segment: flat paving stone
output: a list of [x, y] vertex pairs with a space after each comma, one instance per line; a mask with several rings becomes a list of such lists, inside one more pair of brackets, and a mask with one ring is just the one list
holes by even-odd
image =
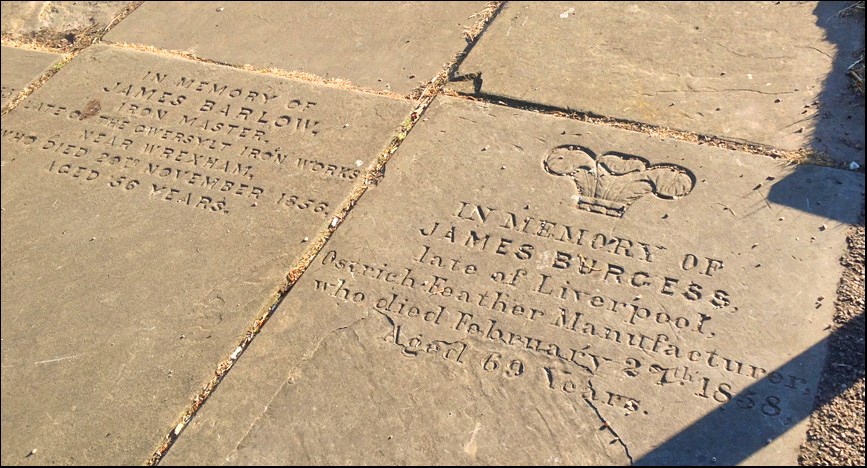
[[472, 16], [485, 8], [485, 2], [271, 2], [149, 2], [140, 7], [106, 36], [108, 41], [146, 44], [165, 49], [190, 51], [201, 57], [238, 65], [249, 65], [307, 72], [329, 78], [341, 78], [363, 87], [406, 94], [433, 78], [466, 44], [463, 33], [478, 20]]
[[395, 128], [413, 108], [410, 102], [106, 46], [92, 46], [2, 119], [2, 464], [141, 464], [150, 456], [204, 384], [266, 306], [311, 239], [331, 221], [331, 213], [347, 197], [362, 171], [384, 148]]
[[474, 47], [456, 74], [466, 80], [449, 85], [458, 91], [530, 102], [793, 150], [804, 147], [820, 151], [838, 161], [864, 163], [864, 107], [862, 95], [850, 88], [847, 66], [855, 62], [864, 46], [864, 15], [843, 17], [836, 14], [849, 5], [845, 2], [741, 2], [734, 4], [723, 2], [508, 2]]
[[4, 105], [35, 80], [50, 66], [60, 58], [59, 54], [3, 46], [0, 55], [0, 105]]
[[784, 167], [770, 158], [676, 141], [498, 106], [439, 97], [398, 150], [379, 185], [366, 193], [164, 458], [163, 464], [423, 464], [692, 464], [796, 464], [820, 376], [847, 227], [863, 208], [864, 180], [860, 174], [818, 166]]

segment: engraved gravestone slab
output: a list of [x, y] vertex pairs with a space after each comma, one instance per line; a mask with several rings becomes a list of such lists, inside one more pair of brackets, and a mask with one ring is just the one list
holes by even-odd
[[0, 105], [4, 105], [36, 79], [52, 64], [59, 59], [60, 55], [46, 52], [8, 47], [3, 46], [0, 55]]
[[478, 20], [472, 16], [485, 8], [484, 2], [271, 2], [161, 2], [145, 3], [106, 36], [107, 41], [140, 43], [166, 49], [189, 51], [198, 56], [236, 65], [249, 64], [258, 68], [274, 67], [292, 71], [302, 71], [328, 78], [342, 78], [360, 86], [406, 94], [432, 78], [467, 44], [462, 33]]
[[343, 201], [367, 164], [380, 152], [411, 107], [408, 102], [104, 46], [90, 47], [2, 120], [2, 463], [142, 463], [154, 450], [200, 388], [263, 309], [311, 239], [329, 222], [332, 211]]
[[792, 150], [804, 147], [822, 151], [838, 161], [864, 163], [864, 111], [862, 95], [851, 89], [846, 68], [857, 60], [864, 43], [864, 17], [836, 15], [848, 5], [844, 2], [741, 2], [734, 4], [723, 2], [508, 2], [461, 65], [457, 75], [473, 79], [449, 85], [463, 92], [508, 98], [762, 144]]
[[772, 159], [669, 140], [501, 107], [439, 97], [388, 165], [386, 178], [360, 201], [164, 459], [165, 464], [202, 463], [587, 464], [660, 463], [795, 463], [820, 372], [846, 228], [862, 208], [864, 181], [858, 174], [820, 167], [784, 168]]

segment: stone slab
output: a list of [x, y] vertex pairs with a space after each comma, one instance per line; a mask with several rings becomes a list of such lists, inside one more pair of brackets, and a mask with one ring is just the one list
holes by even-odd
[[292, 71], [302, 71], [328, 78], [341, 78], [363, 87], [406, 94], [433, 78], [467, 44], [462, 33], [478, 20], [472, 16], [485, 8], [485, 2], [271, 2], [152, 2], [145, 3], [106, 36], [108, 41], [140, 43], [166, 49], [190, 51], [199, 56], [237, 65], [248, 64], [258, 68], [274, 67]]
[[741, 2], [734, 4], [723, 2], [508, 2], [458, 69], [458, 76], [478, 75], [477, 79], [450, 84], [461, 92], [506, 98], [559, 107], [792, 150], [804, 147], [824, 152], [837, 161], [864, 163], [864, 97], [851, 88], [846, 68], [857, 59], [864, 46], [864, 15], [843, 17], [836, 14], [849, 4], [845, 2]]
[[8, 47], [3, 46], [0, 55], [0, 105], [4, 105], [35, 80], [51, 65], [59, 59], [60, 55], [46, 52]]
[[92, 46], [2, 119], [2, 464], [141, 464], [151, 455], [204, 384], [262, 311], [308, 244], [330, 221], [331, 212], [345, 200], [368, 163], [378, 155], [412, 107], [410, 102], [106, 46]]
[[366, 193], [168, 453], [163, 464], [626, 464], [631, 460], [645, 464], [795, 464], [821, 371], [847, 227], [863, 208], [864, 180], [858, 173], [818, 167], [788, 168], [771, 159], [497, 106], [439, 97], [390, 161], [383, 182]]

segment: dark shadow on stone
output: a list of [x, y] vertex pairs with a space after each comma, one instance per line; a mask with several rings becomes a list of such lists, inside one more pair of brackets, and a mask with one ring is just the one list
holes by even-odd
[[[636, 461], [635, 465], [733, 465], [741, 463], [810, 416], [816, 408], [826, 404], [865, 376], [863, 341], [859, 352], [852, 353], [853, 342], [865, 336], [865, 317], [863, 312], [840, 327], [826, 339], [814, 345], [725, 402], [725, 395], [719, 395], [723, 401], [720, 406]], [[837, 14], [852, 2], [820, 2], [814, 10], [817, 24], [826, 31], [827, 39], [838, 47], [831, 74], [826, 78], [817, 104], [818, 108], [810, 149], [826, 154], [842, 168], [834, 170], [812, 165], [800, 165], [787, 177], [773, 182], [767, 196], [768, 203], [785, 206], [845, 224], [864, 224], [858, 217], [864, 206], [864, 155], [865, 127], [864, 98], [851, 85], [848, 69], [864, 46], [864, 15], [859, 13], [843, 16]], [[813, 404], [786, 406], [786, 396], [792, 399], [800, 381], [794, 381], [794, 390], [790, 376], [803, 375], [802, 369], [821, 366], [824, 370]], [[860, 165], [860, 174], [849, 172], [848, 165], [854, 161]], [[834, 205], [816, 203], [820, 199], [836, 200]], [[782, 399], [777, 403], [768, 397], [777, 397]], [[834, 365], [843, 363], [842, 371]], [[852, 204], [858, 205], [859, 209], [852, 209]]]
[[[848, 224], [856, 224], [861, 209], [853, 209], [853, 204], [862, 209], [864, 201], [864, 189], [863, 176], [852, 172], [811, 165], [801, 165], [793, 172], [784, 178], [773, 182], [766, 199], [772, 204], [781, 205], [819, 216], [826, 219]], [[816, 200], [826, 200], [823, 204]]]
[[[865, 120], [864, 97], [852, 86], [848, 71], [849, 66], [856, 61], [864, 46], [864, 14], [854, 11], [849, 14], [840, 14], [851, 2], [819, 2], [814, 11], [816, 24], [824, 30], [828, 41], [837, 47], [831, 72], [825, 79], [815, 107], [805, 109], [805, 113], [816, 112], [815, 127], [807, 131], [813, 131], [809, 148], [830, 157], [840, 167], [848, 171], [850, 163], [855, 162], [860, 166], [861, 175], [854, 177], [863, 179], [864, 166]], [[817, 205], [809, 199], [815, 199], [816, 192], [825, 190], [848, 191], [843, 196], [843, 203], [864, 204], [863, 184], [854, 185], [831, 172], [808, 165], [801, 165], [789, 176], [773, 185], [767, 197], [769, 202], [783, 205], [845, 223], [854, 224], [857, 220], [843, 213], [861, 210], [844, 210], [833, 207]], [[851, 182], [852, 178], [848, 173], [845, 179]]]
[[863, 167], [865, 162], [865, 120], [864, 97], [852, 84], [848, 69], [859, 57], [865, 46], [864, 13], [852, 10], [844, 15], [840, 13], [854, 2], [819, 2], [814, 11], [816, 25], [824, 30], [827, 41], [835, 45], [837, 49], [830, 74], [825, 78], [822, 89], [818, 97], [818, 108], [811, 140], [809, 148], [826, 155], [846, 168], [853, 161]]
[[[838, 340], [852, 340], [854, 336], [864, 336], [865, 317], [863, 313], [842, 326], [828, 337], [803, 352], [779, 368], [769, 372], [762, 379], [735, 395], [727, 402], [640, 458], [635, 461], [635, 465], [734, 465], [740, 463], [811, 415], [813, 409], [812, 405], [788, 405], [791, 400], [813, 397], [798, 377], [806, 369], [821, 363], [827, 349], [834, 351]], [[862, 353], [859, 368], [845, 374], [846, 380], [835, 379], [834, 391], [823, 390], [815, 400], [817, 406], [825, 404], [844, 391], [848, 387], [864, 377], [864, 362]], [[726, 396], [721, 393], [716, 395], [711, 392], [709, 396], [725, 400]]]

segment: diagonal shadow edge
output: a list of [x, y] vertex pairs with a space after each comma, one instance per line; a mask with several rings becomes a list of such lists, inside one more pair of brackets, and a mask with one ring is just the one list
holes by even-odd
[[[864, 377], [864, 365], [862, 359], [860, 369], [849, 373], [846, 380], [833, 391], [820, 393], [821, 397], [811, 397], [809, 403], [804, 403], [802, 397], [791, 400], [801, 400], [801, 404], [787, 404], [786, 400], [776, 402], [767, 398], [781, 393], [779, 389], [789, 385], [784, 376], [802, 374], [801, 369], [823, 364], [826, 350], [834, 340], [849, 339], [853, 336], [864, 336], [865, 318], [864, 312], [842, 325], [832, 333], [753, 384], [731, 397], [730, 400], [636, 460], [634, 465], [734, 465], [742, 462], [793, 428], [811, 415], [815, 407], [825, 404]], [[796, 389], [802, 388], [795, 382]]]

